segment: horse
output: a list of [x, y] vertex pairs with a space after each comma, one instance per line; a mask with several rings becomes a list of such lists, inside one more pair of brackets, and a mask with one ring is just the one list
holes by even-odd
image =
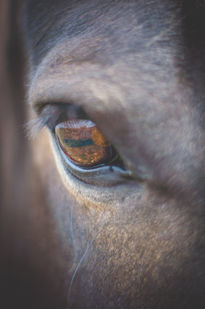
[[[16, 244], [14, 265], [18, 282], [23, 268], [23, 274], [20, 303], [29, 308], [99, 309], [150, 309], [175, 308], [183, 309], [204, 308], [205, 302], [204, 292], [205, 278], [204, 255], [205, 251], [204, 208], [205, 197], [204, 193], [205, 159], [204, 107], [205, 39], [203, 34], [205, 10], [205, 1], [146, 0], [116, 1], [80, 0], [61, 1], [53, 0], [27, 0], [22, 3], [21, 12], [20, 54], [25, 55], [18, 70], [22, 69], [20, 84], [26, 95], [21, 108], [29, 110], [25, 113], [27, 138], [20, 136], [19, 140], [24, 139], [28, 145], [23, 148], [24, 158], [20, 157], [17, 171], [23, 181], [15, 181], [14, 187], [26, 194], [15, 194], [20, 199], [19, 206], [5, 215], [9, 223], [16, 222], [21, 229], [10, 228]], [[23, 295], [25, 286], [29, 294], [25, 301]]]

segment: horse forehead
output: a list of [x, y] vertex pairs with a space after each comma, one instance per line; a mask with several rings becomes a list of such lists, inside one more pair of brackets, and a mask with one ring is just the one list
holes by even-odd
[[[128, 49], [134, 51], [145, 50], [144, 41], [150, 41], [164, 35], [164, 29], [167, 34], [167, 38], [173, 31], [173, 26], [175, 27], [179, 22], [177, 7], [168, 3], [171, 1], [132, 1], [128, 2], [122, 1], [65, 1], [52, 1], [52, 5], [48, 5], [47, 0], [46, 2], [29, 0], [26, 6], [27, 36], [31, 49], [30, 51], [33, 55], [32, 59], [35, 64], [38, 64], [48, 51], [59, 42], [63, 40], [77, 38], [77, 41], [81, 41], [88, 34], [92, 37], [99, 37], [95, 42], [96, 50], [105, 52], [110, 51], [116, 57], [123, 53], [127, 53]], [[92, 42], [87, 42], [91, 47], [92, 52]]]
[[[27, 41], [30, 48], [29, 55], [31, 59], [31, 82], [39, 74], [46, 83], [57, 77], [59, 87], [63, 87], [64, 81], [69, 79], [72, 83], [74, 78], [78, 79], [80, 74], [88, 86], [88, 81], [93, 92], [98, 92], [103, 102], [110, 101], [104, 96], [109, 96], [114, 107], [114, 100], [113, 96], [117, 96], [121, 103], [126, 102], [126, 106], [135, 104], [143, 99], [148, 102], [153, 93], [161, 99], [166, 92], [166, 97], [176, 90], [178, 79], [177, 65], [180, 52], [176, 37], [180, 36], [177, 8], [169, 5], [169, 1], [131, 1], [127, 3], [123, 1], [114, 2], [106, 1], [69, 1], [66, 6], [65, 1], [58, 2], [54, 1], [52, 6], [47, 6], [47, 2], [34, 1], [30, 0], [27, 7], [27, 21], [33, 20], [27, 23]], [[86, 91], [84, 90], [83, 96], [85, 102]], [[124, 99], [125, 96], [131, 100]], [[167, 72], [169, 69], [169, 77]]]

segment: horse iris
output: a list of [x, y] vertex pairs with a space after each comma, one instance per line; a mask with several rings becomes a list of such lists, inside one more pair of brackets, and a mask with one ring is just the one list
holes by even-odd
[[69, 159], [78, 166], [87, 168], [94, 167], [98, 165], [107, 163], [112, 160], [114, 153], [113, 148], [96, 126], [92, 121], [88, 120], [69, 120], [58, 124], [55, 128], [55, 133], [59, 144], [62, 150]]

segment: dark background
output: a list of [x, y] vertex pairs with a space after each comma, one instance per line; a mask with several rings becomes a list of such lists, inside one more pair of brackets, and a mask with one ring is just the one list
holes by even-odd
[[22, 23], [21, 16], [21, 3], [17, 0], [0, 0], [0, 111], [0, 214], [0, 309], [23, 308], [49, 308], [48, 300], [49, 298], [44, 288], [40, 286], [35, 272], [29, 268], [28, 253], [26, 244], [29, 240], [26, 227], [28, 220], [28, 215], [27, 210], [33, 202], [30, 181], [29, 142], [25, 132], [25, 127], [27, 115], [24, 93], [24, 86], [25, 56], [21, 30], [19, 25]]

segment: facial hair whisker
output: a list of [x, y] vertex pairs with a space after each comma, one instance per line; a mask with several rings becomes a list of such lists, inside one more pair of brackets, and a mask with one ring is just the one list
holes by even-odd
[[[73, 283], [80, 268], [83, 262], [86, 257], [86, 254], [87, 256], [89, 250], [92, 246], [94, 242], [98, 236], [102, 231], [106, 223], [106, 220], [101, 227], [100, 230], [97, 231], [93, 238], [88, 244], [86, 248], [77, 265], [72, 276], [69, 287], [68, 294], [68, 298], [70, 298], [72, 290]], [[98, 227], [98, 224], [96, 224], [94, 229], [95, 229], [97, 225]]]

